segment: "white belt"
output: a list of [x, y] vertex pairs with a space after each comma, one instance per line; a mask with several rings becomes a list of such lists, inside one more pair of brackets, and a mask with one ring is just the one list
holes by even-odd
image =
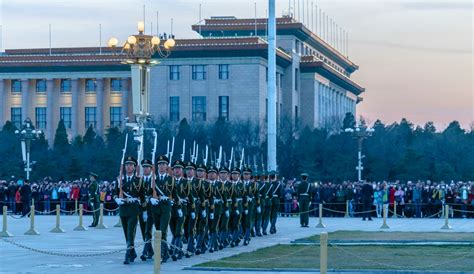
[[242, 198], [236, 198], [236, 200], [237, 202], [242, 201]]
[[302, 195], [310, 195], [306, 193], [302, 193], [304, 194], [299, 194]]
[[278, 197], [278, 195], [273, 195], [273, 197]]
[[232, 202], [232, 199], [227, 199], [227, 202]]

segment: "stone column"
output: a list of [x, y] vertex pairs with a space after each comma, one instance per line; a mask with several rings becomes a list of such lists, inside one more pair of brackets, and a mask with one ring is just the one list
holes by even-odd
[[110, 126], [110, 107], [111, 103], [110, 102], [111, 94], [111, 90], [110, 85], [111, 79], [109, 78], [104, 78], [103, 82], [104, 90], [102, 98], [103, 96], [103, 112], [102, 110], [103, 116], [103, 121], [102, 119], [103, 125], [103, 130], [104, 130]]
[[80, 94], [79, 89], [79, 80], [77, 79], [71, 79], [71, 124], [71, 132], [72, 138], [75, 138], [75, 136], [79, 135], [79, 129], [81, 125], [79, 123], [79, 117], [80, 109], [79, 98]]
[[0, 127], [4, 127], [3, 126], [5, 123], [4, 117], [5, 103], [4, 93], [5, 89], [4, 87], [7, 82], [6, 80], [0, 79]]
[[96, 89], [96, 118], [97, 122], [96, 131], [97, 134], [102, 136], [103, 134], [104, 126], [103, 122], [104, 118], [103, 119], [104, 103], [104, 79], [100, 78], [97, 78], [96, 81], [97, 84]]
[[55, 127], [57, 124], [54, 120], [54, 107], [55, 103], [54, 92], [54, 79], [47, 79], [46, 82], [47, 105], [46, 114], [46, 137], [50, 146], [54, 143]]
[[[126, 117], [130, 117], [129, 114], [129, 106], [128, 102], [129, 98], [129, 91], [130, 87], [129, 82], [129, 78], [122, 78], [121, 81], [122, 86], [121, 103], [121, 116], [122, 122]], [[122, 128], [126, 127], [125, 126], [125, 123], [123, 122], [122, 123]]]
[[[22, 113], [21, 111], [22, 119], [22, 120], [25, 120], [29, 115], [29, 85], [30, 81], [27, 79], [21, 79], [21, 105]], [[21, 122], [23, 125], [23, 121]]]

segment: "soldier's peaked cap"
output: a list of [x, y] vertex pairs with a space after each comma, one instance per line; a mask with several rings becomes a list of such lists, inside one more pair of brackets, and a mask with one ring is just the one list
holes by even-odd
[[125, 164], [132, 164], [136, 166], [137, 164], [137, 160], [132, 156], [128, 156], [125, 160]]
[[163, 163], [168, 164], [169, 164], [169, 160], [167, 156], [165, 155], [162, 155], [158, 156], [157, 160], [157, 164]]
[[184, 168], [185, 165], [184, 164], [181, 160], [175, 160], [172, 165], [173, 168], [179, 168], [177, 167]]
[[146, 166], [152, 167], [153, 165], [152, 161], [148, 159], [144, 159], [141, 161], [141, 165], [144, 167], [148, 167]]
[[201, 163], [196, 166], [197, 170], [202, 170], [206, 172], [207, 172], [207, 167], [202, 163]]

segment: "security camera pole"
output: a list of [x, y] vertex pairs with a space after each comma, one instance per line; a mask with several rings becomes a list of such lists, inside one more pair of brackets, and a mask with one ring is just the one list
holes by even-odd
[[[137, 151], [138, 155], [137, 160], [139, 164], [143, 158], [143, 141], [144, 131], [147, 130], [146, 125], [151, 119], [149, 108], [150, 104], [150, 67], [159, 64], [159, 60], [153, 59], [153, 55], [158, 54], [160, 58], [166, 58], [170, 55], [171, 51], [175, 45], [174, 35], [165, 33], [157, 36], [153, 36], [145, 34], [145, 22], [138, 22], [138, 34], [129, 36], [121, 49], [121, 54], [125, 55], [126, 59], [121, 63], [131, 65], [132, 91], [132, 111], [135, 116], [135, 123], [126, 123], [127, 126], [133, 128], [134, 139], [137, 143], [138, 147]], [[118, 43], [118, 38], [110, 38], [108, 44], [110, 48], [115, 49]]]
[[29, 180], [30, 176], [29, 177], [31, 170], [30, 164], [34, 164], [30, 162], [30, 154], [31, 142], [34, 138], [39, 136], [40, 133], [41, 135], [41, 131], [39, 130], [34, 129], [30, 118], [27, 118], [24, 122], [23, 126], [21, 130], [16, 130], [15, 133], [21, 137], [22, 157], [23, 161], [25, 165], [26, 177], [27, 180]]
[[362, 174], [363, 166], [362, 159], [365, 158], [365, 155], [362, 155], [362, 146], [363, 140], [371, 136], [374, 131], [374, 129], [369, 127], [356, 125], [355, 129], [349, 128], [345, 128], [345, 132], [351, 133], [352, 137], [358, 140], [358, 164], [356, 168], [358, 172], [358, 181], [361, 182], [362, 180]]

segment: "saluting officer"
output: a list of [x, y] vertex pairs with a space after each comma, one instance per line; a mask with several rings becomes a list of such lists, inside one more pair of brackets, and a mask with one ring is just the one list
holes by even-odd
[[299, 205], [300, 221], [301, 227], [308, 227], [309, 225], [309, 211], [308, 213], [310, 203], [311, 201], [312, 194], [311, 183], [307, 181], [308, 177], [308, 173], [302, 173], [301, 176], [301, 180], [298, 185], [297, 188], [297, 196]]
[[139, 178], [135, 174], [137, 163], [136, 159], [130, 156], [125, 159], [125, 176], [118, 178], [119, 182], [118, 186], [116, 189], [114, 197], [116, 202], [120, 207], [120, 217], [122, 225], [127, 246], [127, 250], [125, 256], [124, 265], [134, 261], [137, 256], [134, 246], [134, 242], [136, 233], [136, 228], [138, 220], [137, 217], [140, 213], [140, 201], [145, 194], [143, 185]]

